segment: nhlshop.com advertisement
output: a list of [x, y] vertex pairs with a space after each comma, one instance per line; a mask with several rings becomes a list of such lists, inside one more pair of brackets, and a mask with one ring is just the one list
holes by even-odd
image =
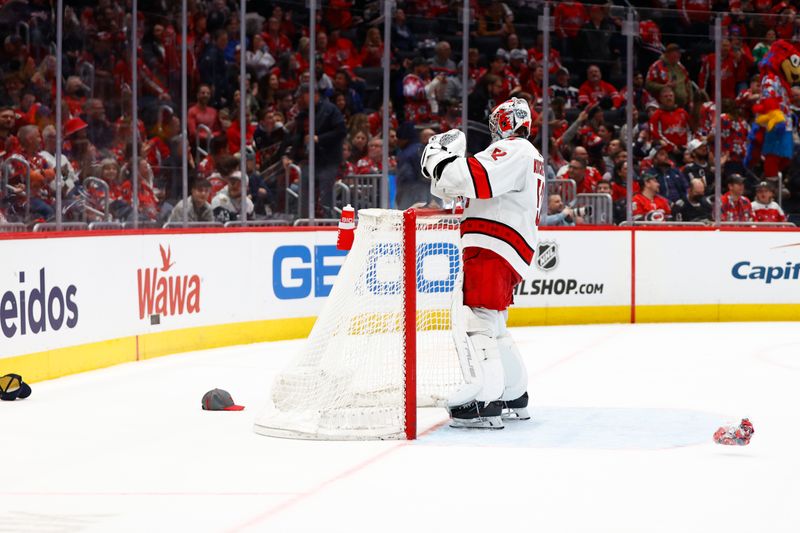
[[629, 232], [563, 231], [540, 231], [532, 271], [516, 288], [514, 308], [538, 308], [596, 306], [622, 306], [630, 304], [631, 248]]

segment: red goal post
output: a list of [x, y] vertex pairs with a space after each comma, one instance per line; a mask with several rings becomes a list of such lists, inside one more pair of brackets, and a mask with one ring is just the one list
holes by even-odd
[[417, 438], [417, 407], [444, 407], [447, 397], [464, 382], [450, 330], [451, 303], [461, 300], [461, 252], [459, 227], [461, 212], [424, 209], [402, 211], [373, 209], [359, 210], [354, 244], [342, 267], [332, 290], [303, 349], [275, 379], [269, 404], [255, 424], [255, 432], [266, 435], [292, 438], [346, 440]]

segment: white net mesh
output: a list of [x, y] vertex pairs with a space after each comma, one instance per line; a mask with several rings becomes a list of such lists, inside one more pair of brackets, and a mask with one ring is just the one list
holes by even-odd
[[[359, 212], [359, 221], [354, 244], [303, 350], [276, 379], [272, 387], [271, 404], [255, 423], [255, 431], [261, 434], [294, 438], [337, 439], [403, 438], [405, 434], [405, 367], [403, 249], [403, 212], [365, 208]], [[460, 278], [461, 252], [457, 217], [443, 215], [427, 215], [417, 217], [416, 232], [417, 401], [419, 406], [443, 405], [447, 396], [459, 387], [463, 380], [450, 332], [450, 309], [454, 294], [460, 298]]]

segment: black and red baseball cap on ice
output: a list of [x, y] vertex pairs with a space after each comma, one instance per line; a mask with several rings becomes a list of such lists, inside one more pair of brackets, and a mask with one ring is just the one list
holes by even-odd
[[240, 411], [244, 409], [244, 406], [238, 405], [235, 404], [231, 396], [227, 391], [220, 389], [213, 389], [204, 394], [202, 401], [202, 409], [205, 410], [218, 411], [222, 410], [227, 411]]
[[21, 376], [17, 374], [8, 374], [0, 377], [0, 400], [7, 401], [13, 401], [19, 398], [22, 399], [29, 397], [32, 391], [30, 386], [24, 382]]

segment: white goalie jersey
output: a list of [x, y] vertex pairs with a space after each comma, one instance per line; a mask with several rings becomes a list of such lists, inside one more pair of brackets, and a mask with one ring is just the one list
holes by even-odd
[[491, 250], [503, 257], [523, 277], [527, 275], [534, 257], [537, 234], [545, 187], [543, 157], [535, 147], [525, 139], [514, 136], [494, 142], [473, 157], [457, 157], [443, 168], [439, 177], [431, 183], [431, 194], [446, 200], [461, 196], [468, 199], [461, 225], [463, 247], [477, 247]]

